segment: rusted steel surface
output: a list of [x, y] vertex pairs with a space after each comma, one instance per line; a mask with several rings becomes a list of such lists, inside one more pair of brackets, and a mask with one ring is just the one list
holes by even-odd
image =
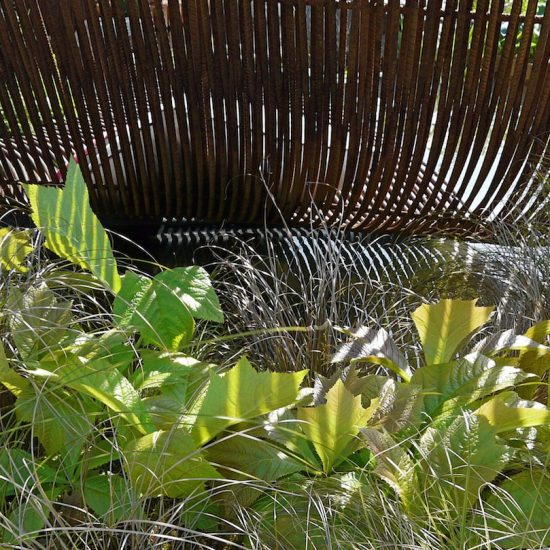
[[[429, 232], [437, 229], [464, 230], [472, 218], [514, 220], [540, 210], [546, 196], [538, 174], [548, 178], [550, 163], [550, 7], [541, 12], [536, 0], [515, 0], [505, 13], [502, 0], [462, 0], [167, 0], [132, 0], [126, 13], [120, 0], [0, 0], [0, 182], [3, 195], [16, 193], [17, 182], [62, 183], [69, 155], [75, 155], [88, 181], [95, 210], [105, 221], [179, 219], [256, 224], [284, 219], [297, 226], [319, 221], [365, 230]], [[533, 31], [540, 33], [536, 49], [530, 45]]]

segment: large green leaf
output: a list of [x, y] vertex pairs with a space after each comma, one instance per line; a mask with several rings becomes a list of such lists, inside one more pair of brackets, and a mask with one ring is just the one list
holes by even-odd
[[53, 360], [40, 362], [41, 367], [46, 371], [51, 372], [57, 383], [74, 389], [92, 397], [104, 404], [112, 411], [117, 413], [136, 429], [144, 434], [154, 431], [154, 427], [148, 414], [146, 408], [139, 395], [127, 378], [109, 362], [109, 358], [99, 356], [89, 360], [85, 357], [79, 356], [79, 350], [76, 346], [71, 352], [65, 352]]
[[178, 351], [182, 345], [191, 339], [194, 331], [194, 320], [188, 308], [178, 295], [166, 284], [129, 271], [122, 277], [122, 287], [113, 304], [113, 314], [118, 325], [122, 328], [130, 327], [140, 332], [145, 344], [153, 344], [164, 350], [173, 351]]
[[343, 450], [348, 450], [349, 454], [356, 449], [349, 446], [354, 441], [360, 442], [357, 437], [360, 429], [365, 426], [373, 411], [361, 406], [361, 397], [353, 395], [345, 386], [343, 380], [338, 380], [326, 396], [326, 404], [315, 407], [302, 408], [298, 409], [298, 418], [302, 423], [302, 429], [308, 438], [313, 444], [322, 462], [326, 474], [336, 465], [347, 457]]
[[196, 418], [192, 432], [194, 437], [198, 444], [203, 444], [214, 437], [227, 427], [242, 421], [251, 419], [289, 405], [296, 401], [301, 383], [307, 374], [306, 370], [290, 373], [257, 372], [250, 364], [246, 358], [242, 358], [232, 369], [220, 375], [211, 370], [209, 385]]
[[496, 362], [482, 355], [476, 354], [471, 354], [459, 360], [445, 364], [431, 365], [419, 368], [413, 375], [411, 382], [424, 388], [428, 393], [425, 398], [425, 412], [430, 416], [437, 415], [444, 402], [453, 400], [453, 405], [460, 407], [500, 390], [513, 386], [524, 381], [532, 376], [519, 369], [509, 366], [497, 366]]
[[193, 439], [189, 433], [181, 428], [170, 431], [158, 431], [147, 435], [130, 443], [125, 450], [126, 465], [130, 479], [135, 490], [146, 496], [154, 496], [163, 495], [174, 498], [185, 498], [194, 492], [203, 490], [205, 481], [221, 478], [220, 474], [209, 463], [198, 450]]
[[434, 304], [423, 304], [414, 311], [411, 316], [415, 324], [423, 346], [425, 360], [427, 365], [446, 363], [452, 360], [461, 343], [476, 330], [485, 324], [493, 311], [495, 307], [477, 307], [476, 300], [468, 301], [446, 299]]
[[8, 270], [13, 269], [25, 273], [28, 269], [24, 262], [27, 256], [32, 252], [33, 248], [30, 242], [28, 230], [19, 231], [8, 228], [0, 227], [0, 268]]
[[44, 386], [37, 392], [34, 388], [29, 386], [19, 396], [16, 403], [16, 410], [17, 418], [21, 421], [30, 423], [33, 435], [37, 438], [51, 457], [64, 450], [65, 459], [69, 455], [69, 466], [74, 464], [84, 444], [86, 438], [93, 429], [94, 415], [94, 407], [91, 401], [70, 394], [59, 388], [51, 388]]
[[477, 415], [484, 418], [494, 429], [497, 433], [501, 433], [516, 429], [550, 425], [550, 410], [542, 404], [538, 403], [520, 400], [515, 392], [506, 392], [495, 396], [492, 400], [488, 401], [475, 411]]
[[120, 287], [120, 279], [108, 236], [98, 219], [90, 208], [88, 190], [78, 165], [73, 159], [69, 167], [64, 189], [35, 185], [24, 185], [32, 207], [32, 219], [45, 236], [45, 245], [56, 254], [90, 271], [111, 290], [116, 293]]
[[273, 445], [268, 441], [255, 438], [244, 433], [237, 433], [214, 443], [207, 451], [207, 458], [214, 465], [227, 477], [233, 479], [251, 479], [265, 481], [272, 481], [300, 471], [304, 469], [304, 465], [289, 455]]
[[163, 271], [154, 278], [159, 284], [164, 285], [178, 297], [187, 307], [194, 318], [207, 320], [221, 323], [224, 319], [218, 298], [212, 286], [210, 278], [205, 269], [193, 265], [192, 267], [179, 268]]
[[400, 352], [391, 336], [383, 329], [376, 330], [366, 327], [362, 327], [356, 331], [352, 335], [353, 340], [340, 346], [331, 360], [332, 363], [348, 361], [354, 362], [361, 361], [365, 361], [386, 366], [407, 381], [410, 379], [411, 371], [406, 359]]
[[419, 449], [422, 458], [420, 463], [422, 472], [419, 478], [420, 488], [432, 509], [446, 511], [447, 517], [451, 517], [470, 507], [477, 498], [480, 490], [485, 484], [494, 480], [500, 473], [511, 458], [512, 450], [498, 441], [496, 437], [497, 432], [484, 417], [465, 411], [463, 415], [450, 419], [448, 425], [441, 425], [438, 429], [428, 428], [420, 440]]
[[45, 284], [41, 284], [27, 288], [25, 294], [16, 288], [12, 288], [7, 301], [6, 308], [11, 335], [20, 355], [25, 359], [58, 350], [63, 340], [73, 335], [70, 328], [73, 323], [72, 303], [57, 299], [55, 295]]
[[498, 546], [505, 549], [542, 548], [550, 548], [550, 477], [547, 471], [536, 469], [523, 471], [505, 480], [500, 487], [492, 492], [483, 506], [484, 514], [476, 516], [476, 526], [489, 534], [494, 541], [498, 538]]
[[0, 384], [4, 385], [8, 390], [16, 396], [20, 395], [25, 389], [29, 383], [26, 379], [13, 370], [9, 365], [2, 342], [0, 342]]
[[126, 480], [119, 475], [114, 475], [96, 474], [86, 478], [83, 485], [82, 494], [84, 504], [90, 508], [104, 521], [111, 526], [117, 523], [121, 518], [129, 516], [132, 512], [132, 508], [128, 491]]

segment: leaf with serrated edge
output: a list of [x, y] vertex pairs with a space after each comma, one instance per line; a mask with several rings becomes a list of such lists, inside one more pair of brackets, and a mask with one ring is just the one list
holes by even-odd
[[434, 304], [423, 304], [414, 311], [411, 316], [415, 324], [423, 346], [426, 365], [445, 363], [451, 361], [458, 348], [465, 339], [487, 322], [495, 307], [480, 307], [476, 305], [477, 300], [467, 301], [446, 299]]
[[250, 364], [246, 358], [242, 358], [234, 368], [220, 375], [211, 370], [209, 385], [199, 410], [193, 427], [192, 434], [198, 444], [202, 445], [214, 437], [227, 427], [242, 421], [254, 418], [291, 404], [296, 401], [301, 384], [307, 373], [306, 370], [290, 373], [257, 372]]
[[315, 407], [303, 408], [298, 409], [298, 418], [302, 423], [302, 429], [308, 438], [313, 444], [322, 462], [325, 473], [329, 472], [338, 462], [346, 458], [342, 453], [357, 436], [359, 429], [365, 426], [372, 413], [370, 409], [364, 409], [361, 404], [361, 396], [354, 396], [345, 386], [343, 380], [338, 380], [326, 396], [326, 404]]
[[32, 219], [45, 236], [45, 246], [57, 255], [70, 261], [91, 272], [111, 290], [116, 293], [120, 288], [120, 279], [109, 239], [104, 229], [90, 207], [88, 190], [79, 167], [75, 161], [71, 159], [64, 188], [48, 187], [40, 185], [24, 185], [32, 207]]
[[190, 267], [178, 268], [164, 271], [155, 276], [157, 283], [166, 285], [187, 307], [189, 311], [195, 318], [207, 320], [221, 323], [224, 319], [219, 301], [211, 282], [210, 277], [205, 269], [195, 266]]
[[183, 429], [176, 429], [171, 431], [158, 431], [147, 435], [130, 443], [125, 450], [126, 466], [130, 479], [135, 490], [146, 496], [154, 496], [163, 495], [173, 498], [184, 498], [195, 492], [203, 489], [205, 481], [217, 479], [222, 476], [209, 463], [198, 450], [191, 435]]

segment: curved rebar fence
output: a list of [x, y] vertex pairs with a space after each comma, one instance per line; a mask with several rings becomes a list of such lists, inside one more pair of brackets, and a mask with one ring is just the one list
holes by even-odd
[[2, 0], [0, 7], [0, 177], [3, 195], [17, 195], [18, 182], [61, 184], [70, 155], [77, 157], [90, 187], [93, 206], [105, 223], [173, 218], [197, 221], [256, 224], [284, 219], [293, 225], [332, 224], [360, 230], [403, 231], [465, 230], [469, 219], [511, 220], [532, 216], [546, 204], [544, 181], [550, 171], [550, 9], [536, 0], [476, 0], [439, 0], [135, 0], [125, 3], [118, 0]]

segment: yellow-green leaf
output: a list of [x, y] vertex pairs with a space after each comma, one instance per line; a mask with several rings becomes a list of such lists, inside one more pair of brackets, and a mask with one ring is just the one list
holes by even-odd
[[0, 384], [2, 384], [12, 393], [16, 396], [19, 396], [24, 389], [28, 386], [29, 382], [11, 368], [5, 354], [4, 347], [0, 341]]
[[74, 160], [70, 163], [64, 189], [39, 185], [24, 185], [32, 207], [32, 219], [45, 236], [45, 246], [60, 257], [67, 259], [92, 273], [110, 289], [116, 293], [120, 287], [120, 279], [117, 266], [107, 234], [90, 207], [88, 190], [78, 165]]
[[181, 428], [170, 431], [158, 431], [133, 441], [127, 446], [125, 453], [127, 470], [134, 489], [145, 496], [154, 496], [163, 495], [173, 498], [183, 498], [202, 489], [206, 480], [218, 479], [222, 476], [206, 461], [198, 450], [193, 439], [189, 433]]
[[455, 353], [462, 342], [475, 331], [486, 323], [495, 307], [480, 307], [476, 305], [477, 300], [467, 301], [446, 299], [434, 304], [423, 304], [414, 311], [411, 316], [417, 328], [423, 347], [426, 365], [450, 362], [453, 358]]
[[290, 405], [296, 401], [301, 383], [307, 374], [306, 370], [290, 373], [257, 372], [250, 364], [246, 358], [242, 358], [234, 368], [220, 375], [211, 370], [209, 385], [196, 418], [192, 432], [193, 436], [200, 446], [214, 437], [227, 427], [242, 421], [252, 419], [280, 408]]
[[337, 463], [346, 458], [345, 450], [349, 450], [350, 454], [354, 449], [350, 445], [357, 437], [360, 429], [365, 426], [372, 413], [371, 409], [364, 409], [361, 404], [361, 396], [354, 396], [345, 386], [343, 380], [338, 380], [326, 396], [326, 404], [315, 407], [303, 408], [298, 409], [298, 419], [303, 422], [301, 428], [312, 443], [322, 462], [324, 471], [328, 473]]
[[9, 270], [13, 269], [23, 273], [27, 271], [24, 261], [28, 255], [32, 252], [33, 248], [30, 242], [29, 236], [29, 232], [25, 230], [21, 231], [14, 230], [10, 228], [0, 228], [0, 267]]
[[[550, 410], [537, 402], [536, 406], [514, 406], [513, 403], [517, 401], [517, 395], [512, 392], [506, 392], [498, 395], [489, 401], [485, 403], [476, 411], [476, 415], [484, 417], [495, 430], [500, 433], [521, 428], [526, 428], [539, 426], [550, 425]], [[529, 401], [524, 404], [531, 404]]]

